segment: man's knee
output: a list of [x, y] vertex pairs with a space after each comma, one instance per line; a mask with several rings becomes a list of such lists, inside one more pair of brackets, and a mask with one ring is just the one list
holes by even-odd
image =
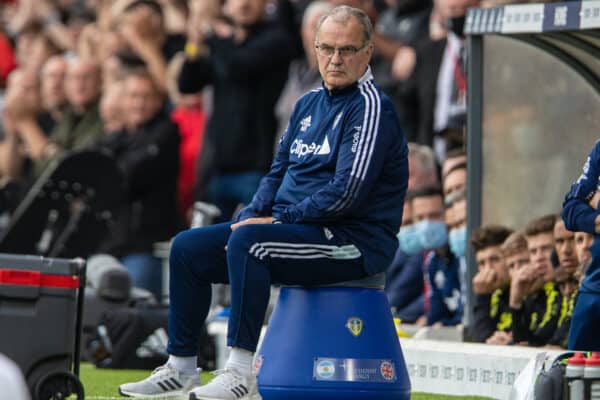
[[181, 232], [176, 235], [171, 244], [170, 251], [170, 258], [179, 257], [184, 254], [188, 251], [193, 242], [191, 238], [190, 230], [186, 230]]
[[191, 265], [196, 261], [211, 258], [220, 248], [221, 252], [226, 244], [219, 240], [219, 235], [211, 234], [210, 230], [203, 228], [183, 231], [176, 235], [171, 244], [170, 257], [170, 262], [171, 272], [173, 268], [182, 265]]
[[248, 252], [252, 246], [254, 246], [259, 240], [259, 238], [264, 231], [265, 225], [256, 224], [254, 225], [242, 225], [232, 232], [227, 245], [228, 247], [228, 251], [241, 251]]

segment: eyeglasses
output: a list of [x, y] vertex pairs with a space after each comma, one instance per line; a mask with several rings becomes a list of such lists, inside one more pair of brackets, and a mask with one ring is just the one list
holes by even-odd
[[341, 58], [348, 58], [355, 55], [357, 53], [367, 47], [369, 43], [367, 42], [362, 47], [358, 48], [351, 45], [338, 48], [324, 44], [315, 44], [315, 48], [319, 54], [325, 57], [333, 57], [336, 51], [337, 51]]

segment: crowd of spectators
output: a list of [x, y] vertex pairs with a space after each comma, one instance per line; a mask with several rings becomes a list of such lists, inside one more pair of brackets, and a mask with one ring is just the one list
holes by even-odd
[[[365, 10], [375, 25], [372, 68], [375, 80], [395, 102], [410, 149], [410, 181], [399, 238], [400, 249], [388, 272], [387, 292], [396, 314], [408, 323], [453, 325], [462, 322], [465, 301], [466, 201], [466, 157], [463, 144], [466, 109], [466, 87], [464, 19], [468, 7], [487, 7], [512, 3], [504, 0], [11, 0], [0, 2], [0, 149], [1, 213], [10, 215], [50, 162], [80, 149], [110, 152], [125, 178], [125, 203], [119, 208], [110, 234], [97, 248], [118, 257], [132, 275], [134, 284], [160, 294], [160, 261], [152, 254], [153, 243], [169, 240], [177, 231], [189, 225], [194, 201], [207, 201], [219, 207], [223, 221], [232, 217], [240, 206], [249, 202], [268, 166], [297, 98], [321, 84], [315, 57], [315, 30], [319, 17], [336, 5], [345, 4]], [[562, 345], [564, 336], [555, 336], [568, 322], [575, 294], [572, 283], [578, 278], [576, 265], [588, 260], [589, 237], [570, 232], [549, 216], [547, 224], [530, 222], [519, 236], [502, 227], [485, 227], [470, 239], [481, 268], [473, 282], [477, 297], [474, 339], [491, 342], [519, 342]], [[536, 234], [530, 225], [544, 225]], [[550, 258], [554, 248], [558, 260]]]

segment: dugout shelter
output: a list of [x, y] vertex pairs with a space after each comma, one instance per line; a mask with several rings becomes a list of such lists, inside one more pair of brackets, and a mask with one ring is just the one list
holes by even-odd
[[[517, 230], [534, 217], [560, 212], [563, 199], [571, 184], [581, 173], [582, 166], [596, 140], [600, 139], [600, 0], [512, 5], [483, 9], [469, 9], [465, 26], [468, 50], [468, 94], [467, 139], [468, 165], [468, 235], [481, 226], [491, 224], [501, 224]], [[468, 284], [466, 325], [470, 322], [474, 297], [470, 283], [477, 269], [473, 252], [468, 252]]]

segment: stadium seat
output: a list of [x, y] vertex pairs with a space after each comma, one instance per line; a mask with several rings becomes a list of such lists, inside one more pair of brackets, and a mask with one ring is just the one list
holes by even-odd
[[385, 280], [383, 273], [360, 280], [316, 287], [282, 286], [279, 298], [254, 365], [258, 378], [259, 390], [263, 400], [333, 400], [338, 399], [401, 400], [410, 398], [410, 382], [387, 299], [383, 291]]

